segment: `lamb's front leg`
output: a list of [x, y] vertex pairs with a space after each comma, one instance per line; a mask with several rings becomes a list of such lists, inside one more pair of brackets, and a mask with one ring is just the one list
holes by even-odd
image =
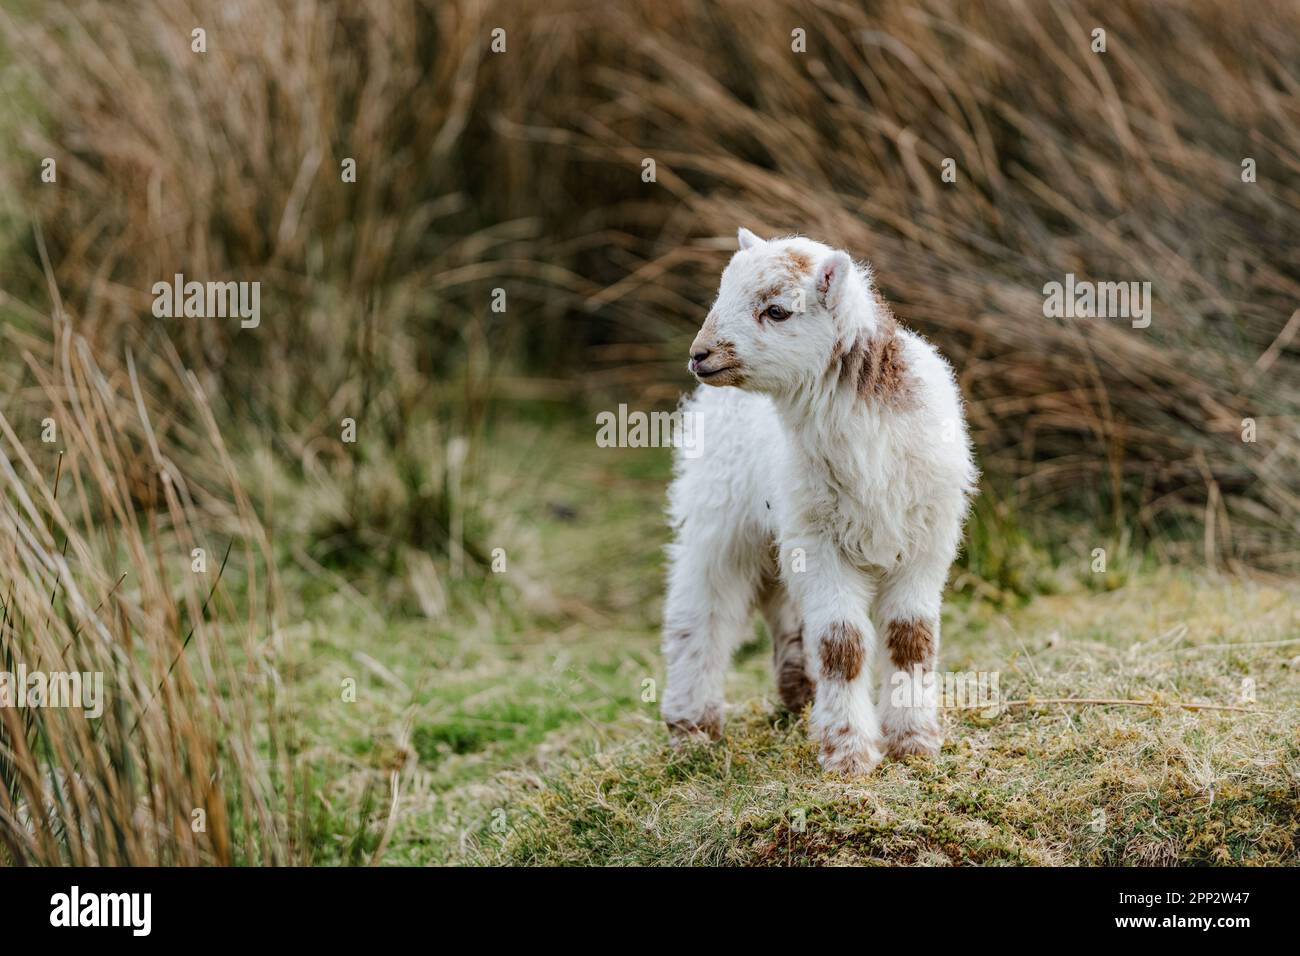
[[[852, 775], [867, 775], [882, 760], [881, 733], [871, 698], [871, 676], [876, 636], [869, 615], [872, 592], [869, 578], [844, 560], [836, 547], [817, 541], [788, 541], [782, 555], [787, 567], [786, 579], [802, 610], [806, 646], [816, 686], [811, 719], [812, 729], [820, 746], [820, 760], [824, 769]], [[792, 551], [803, 547], [806, 557], [806, 569], [790, 568]]]
[[932, 556], [921, 558], [886, 575], [882, 582], [876, 617], [884, 636], [887, 660], [881, 662], [880, 714], [886, 747], [892, 757], [937, 754], [943, 742], [938, 710], [938, 689], [935, 672], [939, 652], [941, 602], [950, 560]]

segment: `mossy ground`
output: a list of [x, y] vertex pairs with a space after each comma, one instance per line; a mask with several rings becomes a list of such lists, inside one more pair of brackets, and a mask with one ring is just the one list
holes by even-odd
[[[774, 704], [765, 634], [758, 627], [731, 675], [725, 740], [671, 750], [651, 696], [663, 686], [658, 636], [667, 451], [604, 449], [552, 426], [518, 426], [488, 443], [492, 538], [506, 551], [508, 568], [488, 581], [445, 581], [445, 609], [431, 618], [368, 602], [364, 583], [326, 588], [302, 624], [284, 634], [284, 679], [304, 763], [314, 784], [312, 839], [318, 862], [410, 864], [1296, 864], [1300, 819], [1300, 591], [1291, 583], [1213, 577], [1191, 571], [1116, 568], [1094, 587], [1086, 565], [1052, 569], [1050, 592], [1019, 603], [958, 594], [945, 611], [943, 669], [998, 673], [1003, 699], [1112, 698], [1155, 701], [1153, 706], [1040, 704], [1012, 707], [995, 716], [969, 710], [946, 711], [947, 743], [938, 759], [887, 763], [866, 781], [827, 778], [819, 771], [802, 716], [780, 715]], [[1175, 701], [1255, 708], [1258, 713], [1182, 709]], [[356, 701], [345, 701], [340, 689], [349, 677], [357, 682]]]

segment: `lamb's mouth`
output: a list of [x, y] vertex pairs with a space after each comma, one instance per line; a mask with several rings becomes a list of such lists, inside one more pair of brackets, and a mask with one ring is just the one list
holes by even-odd
[[695, 375], [700, 382], [712, 384], [734, 384], [743, 379], [743, 366], [740, 362], [709, 369], [697, 368], [693, 370]]

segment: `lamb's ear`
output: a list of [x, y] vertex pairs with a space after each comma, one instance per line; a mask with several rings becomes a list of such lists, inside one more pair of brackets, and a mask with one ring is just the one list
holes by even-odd
[[763, 240], [754, 233], [744, 227], [740, 227], [738, 231], [738, 239], [740, 251], [746, 250], [763, 243]]
[[838, 305], [854, 267], [851, 258], [843, 251], [837, 249], [818, 264], [815, 275], [817, 296], [820, 302], [829, 309], [833, 310]]

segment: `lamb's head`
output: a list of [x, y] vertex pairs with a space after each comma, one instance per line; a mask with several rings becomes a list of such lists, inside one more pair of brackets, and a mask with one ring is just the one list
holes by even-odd
[[718, 295], [691, 347], [688, 368], [703, 384], [729, 385], [776, 395], [802, 388], [824, 375], [843, 343], [853, 341], [863, 329], [869, 334], [877, 316], [868, 272], [855, 266], [848, 254], [800, 236], [764, 241], [745, 228], [739, 229], [739, 248], [722, 274]]

